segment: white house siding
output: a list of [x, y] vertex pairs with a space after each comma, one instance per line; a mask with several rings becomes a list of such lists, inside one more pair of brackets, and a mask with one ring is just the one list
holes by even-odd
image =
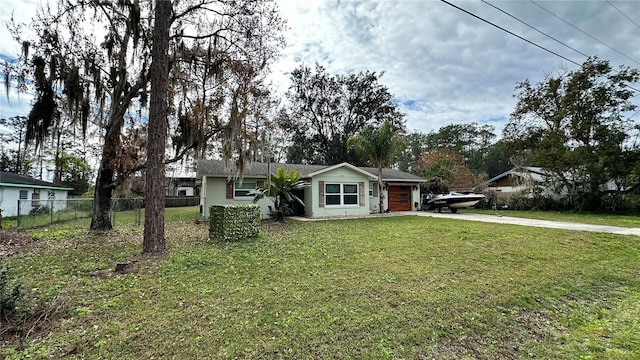
[[201, 180], [200, 189], [200, 199], [201, 215], [204, 217], [208, 218], [208, 207], [206, 206], [207, 190], [207, 181], [208, 177], [204, 176], [203, 176]]
[[[412, 191], [412, 209], [416, 211], [420, 210], [421, 209], [421, 205], [420, 203], [421, 201], [420, 186], [415, 186]], [[416, 205], [417, 202], [417, 207]]]
[[[178, 187], [176, 190], [176, 196], [193, 196], [194, 194], [194, 188], [192, 187]], [[180, 195], [181, 192], [184, 192], [184, 195]]]
[[14, 188], [0, 187], [0, 209], [2, 209], [2, 213], [3, 217], [16, 216], [18, 212], [17, 201], [19, 197], [19, 188]]
[[[342, 167], [317, 175], [312, 178], [312, 190], [309, 198], [305, 195], [305, 201], [311, 203], [307, 205], [306, 215], [314, 218], [323, 217], [343, 216], [362, 215], [366, 215], [370, 213], [370, 198], [368, 194], [369, 184], [369, 179], [363, 174], [346, 167]], [[357, 205], [335, 206], [327, 205], [320, 207], [320, 182], [338, 184], [358, 184], [363, 183], [364, 189], [363, 206]], [[358, 204], [361, 201], [359, 196]]]
[[369, 209], [370, 213], [378, 213], [379, 211], [378, 206], [379, 208], [379, 197], [369, 196]]
[[[245, 204], [253, 204], [253, 200], [251, 198], [241, 199], [227, 199], [226, 194], [226, 190], [227, 178], [213, 177], [204, 177], [202, 184], [202, 202], [204, 202], [203, 215], [205, 218], [209, 218], [209, 208], [214, 205]], [[265, 198], [255, 203], [260, 206], [263, 218], [269, 218], [269, 206], [273, 206], [273, 202], [269, 198]], [[245, 178], [243, 182], [248, 182], [267, 181], [264, 179], [257, 179]]]
[[311, 187], [313, 186], [309, 186], [304, 189], [304, 192], [305, 213], [308, 217], [313, 211], [313, 193], [315, 193], [316, 197], [318, 196], [317, 192], [318, 192], [317, 188], [315, 189]]
[[367, 185], [367, 194], [369, 194], [369, 187], [372, 186], [372, 194], [369, 198], [369, 209], [370, 213], [378, 213], [379, 211], [379, 200], [380, 202], [379, 196], [375, 196], [373, 195], [378, 195], [379, 192], [378, 183], [377, 181], [369, 181], [369, 185]]
[[[33, 198], [34, 190], [39, 191], [40, 197], [38, 201], [39, 206], [47, 206], [55, 212], [65, 209], [67, 207], [68, 191], [59, 189], [52, 189], [36, 187], [8, 187], [2, 186], [0, 189], [0, 208], [4, 217], [14, 216], [18, 216], [18, 203], [20, 191], [27, 191], [27, 199], [20, 201], [20, 214], [27, 215], [33, 208]], [[49, 193], [54, 192], [54, 198], [49, 199]]]
[[[488, 187], [485, 191], [491, 197], [500, 204], [508, 203], [513, 196], [520, 196], [532, 198], [534, 194], [533, 190], [526, 186], [496, 186], [492, 187]], [[567, 193], [566, 188], [563, 188], [559, 194], [554, 192], [551, 187], [540, 185], [538, 185], [540, 191], [540, 195], [552, 198], [558, 200], [566, 197]]]
[[57, 190], [53, 190], [51, 191], [55, 191], [55, 199], [52, 200], [54, 201], [45, 201], [44, 204], [52, 208], [54, 212], [62, 210], [66, 208], [68, 203], [67, 201], [68, 197], [68, 191]]

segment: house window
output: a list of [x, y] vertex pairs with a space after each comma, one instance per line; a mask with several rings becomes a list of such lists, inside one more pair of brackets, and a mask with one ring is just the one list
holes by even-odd
[[48, 199], [50, 200], [54, 200], [55, 198], [55, 191], [53, 190], [49, 190], [48, 193]]
[[369, 183], [369, 196], [372, 197], [373, 195], [373, 184], [371, 183]]
[[254, 182], [244, 182], [242, 183], [238, 182], [234, 182], [234, 198], [246, 198], [251, 199], [254, 197], [253, 193], [256, 189], [256, 183]]
[[178, 190], [178, 195], [179, 197], [183, 197], [187, 196], [186, 190]]
[[32, 198], [32, 207], [34, 208], [39, 206], [40, 204], [40, 190], [38, 189], [33, 189]]
[[325, 184], [325, 206], [350, 206], [359, 204], [358, 193], [358, 184]]
[[20, 190], [19, 193], [19, 199], [22, 200], [28, 200], [28, 190]]

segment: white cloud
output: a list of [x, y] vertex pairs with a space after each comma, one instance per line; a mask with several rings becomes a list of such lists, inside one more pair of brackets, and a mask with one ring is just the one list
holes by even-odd
[[[282, 15], [288, 19], [291, 29], [287, 36], [288, 45], [280, 62], [274, 68], [284, 79], [274, 80], [283, 87], [287, 86], [286, 74], [300, 63], [312, 64], [317, 61], [331, 72], [343, 72], [369, 70], [385, 73], [381, 80], [399, 100], [402, 109], [407, 115], [407, 128], [426, 132], [434, 130], [451, 123], [468, 122], [491, 123], [499, 133], [516, 103], [513, 97], [515, 84], [526, 79], [537, 82], [547, 73], [563, 67], [575, 69], [575, 65], [531, 45], [439, 1], [320, 1], [306, 8], [307, 1], [281, 1]], [[636, 59], [640, 59], [640, 30], [607, 3], [586, 1], [552, 2], [544, 1], [541, 5]], [[493, 2], [492, 3], [526, 22], [587, 54], [611, 60], [613, 65], [624, 64], [640, 67], [542, 10], [530, 2]], [[581, 64], [584, 57], [481, 2], [454, 1], [455, 4]], [[640, 22], [640, 2], [614, 1], [615, 5]]]
[[0, 118], [9, 118], [15, 116], [27, 116], [31, 108], [30, 104], [32, 97], [28, 94], [20, 94], [13, 90], [13, 92], [10, 92], [8, 98], [3, 87], [0, 97]]
[[40, 0], [21, 0], [17, 1], [5, 2], [0, 7], [0, 55], [3, 55], [15, 58], [21, 50], [21, 46], [12, 39], [7, 27], [8, 22], [13, 18], [16, 23], [26, 23], [30, 21], [32, 17], [36, 14], [36, 10], [40, 4]]
[[[302, 63], [311, 65], [317, 61], [333, 74], [368, 70], [385, 73], [381, 80], [397, 98], [407, 116], [407, 128], [427, 132], [452, 123], [473, 122], [493, 124], [499, 133], [515, 104], [513, 96], [515, 84], [526, 79], [536, 82], [549, 73], [562, 67], [572, 70], [576, 66], [476, 19], [440, 1], [340, 1], [336, 0], [306, 1], [280, 0], [280, 9], [290, 28], [286, 34], [287, 46], [278, 62], [272, 66], [274, 73], [269, 78], [281, 94], [288, 89], [290, 72]], [[601, 44], [528, 1], [488, 1], [524, 21], [587, 54], [610, 60], [614, 66], [624, 64], [640, 69], [640, 29], [605, 1], [535, 1], [542, 6], [639, 62], [635, 63]], [[454, 4], [581, 64], [584, 57], [481, 2], [450, 0]], [[34, 16], [38, 0], [12, 2], [0, 8], [0, 23], [4, 24], [13, 13], [24, 22]], [[28, 114], [28, 99], [24, 96], [19, 106], [13, 92], [10, 105], [0, 99], [0, 118], [8, 113]], [[640, 25], [640, 2], [612, 0], [614, 5]], [[14, 55], [19, 49], [19, 44], [13, 44], [7, 31], [0, 33], [0, 55]]]

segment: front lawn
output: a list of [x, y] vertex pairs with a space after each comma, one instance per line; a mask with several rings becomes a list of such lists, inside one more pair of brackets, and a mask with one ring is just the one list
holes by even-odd
[[[332, 358], [414, 359], [505, 358], [612, 358], [631, 359], [640, 357], [640, 237], [511, 226], [412, 216], [313, 222], [264, 223], [260, 237], [229, 244], [207, 243], [207, 224], [195, 224], [194, 216], [168, 213], [167, 236], [171, 254], [159, 259], [135, 258], [142, 244], [141, 227], [132, 226], [103, 235], [91, 235], [80, 229], [53, 228], [35, 233], [40, 246], [5, 261], [14, 269], [29, 297], [54, 302], [64, 309], [46, 329], [33, 332], [27, 342], [5, 344], [0, 354], [11, 358], [45, 358], [49, 357], [130, 359], [273, 358], [319, 359]], [[136, 259], [130, 272], [115, 275], [112, 270], [117, 261]]]

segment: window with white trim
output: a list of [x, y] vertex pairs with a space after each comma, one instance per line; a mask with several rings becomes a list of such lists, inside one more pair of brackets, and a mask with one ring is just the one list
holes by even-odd
[[373, 183], [369, 183], [369, 196], [372, 197], [373, 195]]
[[335, 183], [333, 184], [329, 183], [325, 185], [325, 206], [358, 206], [359, 204], [358, 184], [349, 184], [347, 183], [343, 184]]
[[255, 182], [234, 182], [234, 198], [245, 199], [253, 199], [254, 195], [253, 196], [253, 191], [255, 191], [257, 187]]
[[50, 200], [54, 200], [55, 198], [55, 191], [53, 190], [49, 190], [48, 193], [48, 199]]
[[22, 200], [28, 200], [28, 190], [20, 190], [19, 193], [19, 199]]

